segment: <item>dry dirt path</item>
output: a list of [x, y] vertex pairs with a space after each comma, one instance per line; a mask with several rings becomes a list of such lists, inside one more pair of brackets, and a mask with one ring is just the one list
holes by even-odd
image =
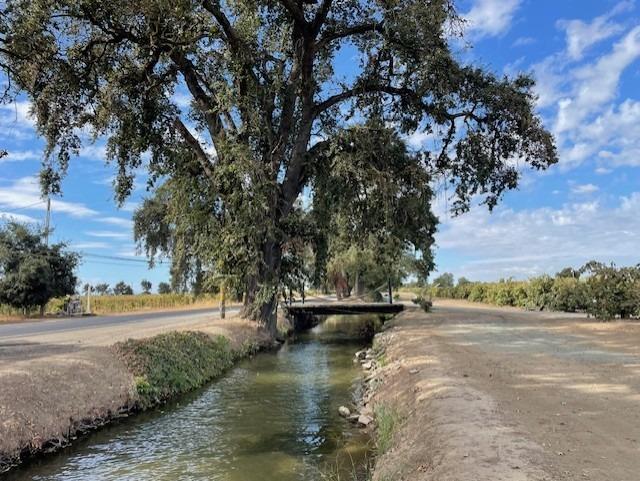
[[381, 339], [388, 344], [389, 365], [380, 371], [386, 379], [377, 397], [377, 402], [394, 402], [407, 409], [407, 421], [399, 434], [401, 441], [395, 450], [381, 460], [382, 472], [377, 479], [395, 479], [439, 481], [555, 480], [640, 481], [640, 324], [631, 322], [597, 323], [580, 316], [555, 313], [538, 313], [496, 308], [452, 301], [440, 301], [428, 316], [415, 308], [400, 315]]

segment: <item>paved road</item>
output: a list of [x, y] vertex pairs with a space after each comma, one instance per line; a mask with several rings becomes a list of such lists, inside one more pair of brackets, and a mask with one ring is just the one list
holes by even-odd
[[[201, 320], [215, 318], [219, 318], [219, 308], [210, 308], [191, 309], [179, 311], [147, 312], [121, 315], [86, 317], [65, 318], [42, 321], [32, 321], [16, 323], [0, 324], [0, 341], [13, 338], [75, 332], [90, 329], [132, 325], [152, 322], [154, 326], [159, 327], [166, 325], [174, 325], [182, 321], [191, 323], [195, 320]], [[227, 313], [231, 314], [239, 311], [238, 307], [227, 308]]]

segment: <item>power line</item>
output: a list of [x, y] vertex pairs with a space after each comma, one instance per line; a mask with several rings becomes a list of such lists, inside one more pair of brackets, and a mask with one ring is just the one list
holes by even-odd
[[[83, 257], [90, 257], [109, 260], [129, 262], [148, 264], [148, 260], [130, 258], [124, 257], [104, 255], [92, 253], [80, 252]], [[163, 264], [164, 262], [160, 260], [155, 262], [157, 264]]]
[[27, 209], [46, 202], [46, 200], [41, 200], [32, 204], [27, 205], [18, 207], [13, 207], [7, 206], [6, 208], [16, 211]]
[[[102, 265], [110, 266], [127, 267], [136, 268], [144, 266], [138, 263], [134, 263], [118, 261], [111, 261], [95, 259], [83, 259], [82, 263]], [[160, 267], [169, 267], [169, 264], [164, 264]], [[155, 268], [160, 266], [154, 266]]]

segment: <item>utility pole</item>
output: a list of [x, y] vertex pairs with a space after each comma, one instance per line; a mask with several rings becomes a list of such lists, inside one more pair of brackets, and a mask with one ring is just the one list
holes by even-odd
[[392, 286], [391, 279], [389, 276], [388, 281], [388, 288], [389, 304], [393, 304], [392, 291]]
[[47, 208], [45, 222], [45, 243], [48, 247], [49, 243], [50, 221], [51, 209], [51, 199], [49, 195], [47, 197]]
[[91, 314], [91, 292], [92, 286], [89, 284], [87, 284], [87, 314]]
[[220, 317], [221, 319], [225, 319], [226, 315], [226, 282], [223, 276], [220, 286]]

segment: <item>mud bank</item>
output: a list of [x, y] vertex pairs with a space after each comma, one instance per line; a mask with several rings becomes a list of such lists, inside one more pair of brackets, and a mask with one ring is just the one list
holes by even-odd
[[373, 477], [373, 481], [472, 481], [501, 481], [552, 480], [541, 468], [541, 450], [537, 444], [529, 441], [499, 416], [496, 401], [468, 383], [465, 374], [453, 367], [439, 343], [432, 323], [424, 312], [416, 308], [410, 308], [389, 322], [374, 340], [374, 366], [368, 377], [363, 409], [374, 416], [378, 451]]
[[226, 328], [226, 337], [205, 332], [191, 331], [165, 333], [149, 338], [124, 341], [110, 346], [86, 346], [70, 344], [47, 345], [25, 342], [3, 344], [0, 349], [0, 474], [30, 458], [63, 448], [82, 435], [109, 423], [163, 403], [182, 394], [197, 388], [216, 378], [240, 359], [272, 344], [267, 335], [255, 328], [249, 329], [244, 323]]

